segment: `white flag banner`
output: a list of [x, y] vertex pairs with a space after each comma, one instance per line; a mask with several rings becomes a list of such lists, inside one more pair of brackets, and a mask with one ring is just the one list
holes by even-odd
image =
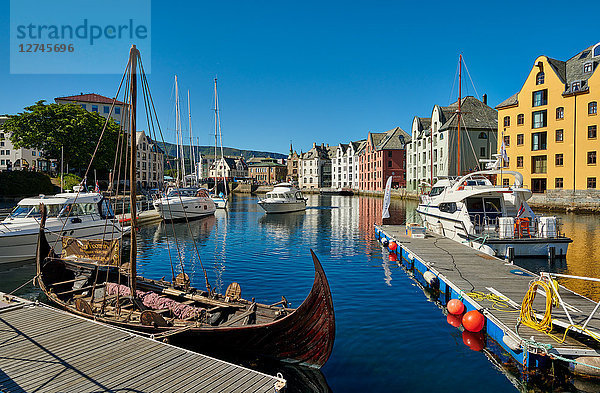
[[392, 176], [389, 176], [387, 180], [384, 196], [382, 215], [382, 219], [389, 218], [390, 216], [389, 212], [389, 208], [391, 196], [391, 192]]

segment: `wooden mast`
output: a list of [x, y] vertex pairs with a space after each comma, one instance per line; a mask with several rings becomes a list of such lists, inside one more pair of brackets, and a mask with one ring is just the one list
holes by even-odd
[[461, 93], [462, 81], [461, 77], [462, 67], [462, 53], [459, 56], [459, 85], [458, 108], [457, 117], [458, 121], [457, 142], [458, 147], [457, 150], [457, 176], [461, 177], [461, 158], [460, 154], [461, 142], [460, 138], [461, 130], [460, 124], [461, 118]]
[[136, 182], [137, 178], [136, 163], [137, 159], [136, 144], [136, 112], [137, 90], [137, 77], [136, 72], [139, 53], [135, 45], [132, 45], [130, 52], [130, 76], [131, 80], [130, 87], [130, 98], [131, 102], [130, 109], [130, 155], [131, 159], [130, 166], [130, 194], [131, 216], [131, 230], [130, 265], [130, 280], [131, 296], [135, 298], [136, 290], [136, 279], [137, 275], [136, 268], [137, 243], [136, 234], [137, 225], [136, 206]]

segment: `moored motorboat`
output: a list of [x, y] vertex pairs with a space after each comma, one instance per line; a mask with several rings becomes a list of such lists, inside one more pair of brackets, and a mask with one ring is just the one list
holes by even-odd
[[208, 194], [206, 190], [193, 188], [172, 188], [167, 191], [166, 195], [156, 198], [153, 202], [154, 207], [161, 217], [165, 220], [172, 220], [197, 219], [214, 214], [216, 208], [215, 204]]
[[[520, 172], [501, 170], [497, 163], [494, 169], [474, 172], [459, 178], [449, 178], [437, 180], [428, 195], [422, 195], [417, 210], [428, 229], [492, 255], [502, 257], [566, 256], [568, 245], [572, 240], [561, 233], [560, 220], [554, 216], [545, 217], [536, 215], [526, 202], [533, 195], [530, 190], [523, 187], [523, 178]], [[490, 180], [491, 176], [514, 177], [514, 184], [510, 186], [494, 186]]]
[[60, 252], [60, 242], [56, 242], [58, 234], [77, 237], [83, 239], [105, 239], [120, 238], [122, 234], [122, 228], [115, 216], [108, 201], [100, 193], [74, 192], [69, 192], [48, 196], [29, 197], [21, 200], [7, 218], [0, 222], [0, 263], [6, 263], [27, 260], [33, 260], [35, 256], [40, 217], [39, 204], [43, 202], [47, 207], [48, 215], [47, 222], [48, 238], [51, 243], [57, 243], [56, 251]]
[[304, 198], [301, 192], [290, 183], [280, 183], [275, 186], [273, 190], [267, 193], [265, 198], [258, 201], [258, 204], [268, 213], [284, 213], [306, 210], [306, 198]]

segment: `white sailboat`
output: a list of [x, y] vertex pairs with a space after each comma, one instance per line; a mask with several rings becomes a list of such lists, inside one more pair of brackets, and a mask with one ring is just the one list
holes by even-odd
[[[223, 150], [222, 137], [220, 123], [220, 118], [218, 106], [217, 81], [217, 77], [214, 80], [214, 89], [215, 105], [214, 109], [215, 113], [215, 130], [214, 134], [215, 140], [215, 146], [214, 155], [215, 159], [214, 166], [215, 164], [214, 177], [214, 187], [212, 195], [211, 193], [211, 198], [214, 202], [217, 208], [225, 209], [227, 206], [228, 197], [227, 193], [228, 193], [225, 170], [225, 162]], [[218, 193], [218, 183], [219, 173], [223, 179], [224, 193]], [[220, 159], [217, 161], [217, 155], [218, 141], [220, 141]]]

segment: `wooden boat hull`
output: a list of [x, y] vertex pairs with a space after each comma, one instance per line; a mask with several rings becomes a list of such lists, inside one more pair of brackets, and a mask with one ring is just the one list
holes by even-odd
[[[52, 284], [71, 278], [66, 262], [56, 258], [44, 258], [52, 252], [45, 238], [45, 234], [42, 229], [39, 236], [37, 258], [38, 284], [52, 302], [70, 312], [105, 323], [136, 331], [159, 336], [168, 336], [170, 343], [202, 352], [226, 352], [264, 356], [318, 368], [324, 365], [332, 352], [335, 335], [335, 319], [331, 292], [323, 269], [317, 257], [311, 250], [315, 272], [315, 276], [310, 293], [300, 306], [283, 317], [268, 323], [240, 326], [223, 327], [204, 325], [186, 328], [147, 326], [120, 320], [97, 313], [90, 314], [77, 309], [72, 301], [65, 300], [49, 289]], [[172, 293], [177, 294], [177, 290], [167, 284], [137, 277], [138, 287], [153, 285], [164, 285]], [[192, 291], [180, 292], [182, 298]], [[271, 307], [263, 304], [259, 307]]]

